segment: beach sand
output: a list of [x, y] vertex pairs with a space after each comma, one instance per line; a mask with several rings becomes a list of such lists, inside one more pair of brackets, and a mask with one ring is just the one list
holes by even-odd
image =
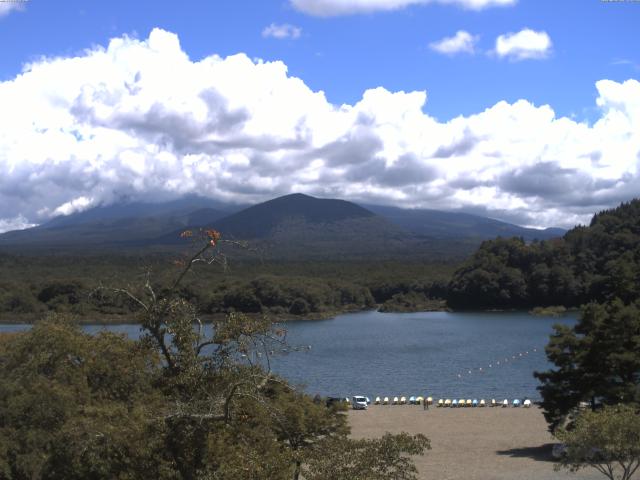
[[556, 442], [547, 430], [547, 425], [539, 408], [462, 408], [458, 409], [430, 407], [428, 411], [424, 411], [422, 406], [407, 405], [397, 406], [380, 406], [372, 405], [365, 411], [350, 410], [348, 415], [353, 437], [358, 438], [378, 437], [385, 433], [424, 433], [431, 441], [431, 448], [424, 456], [416, 458], [416, 464], [420, 473], [419, 479], [440, 480], [537, 480], [565, 479], [588, 480], [605, 479], [600, 473], [590, 468], [584, 469], [574, 475], [565, 471], [553, 472], [554, 463], [551, 453], [552, 444]]

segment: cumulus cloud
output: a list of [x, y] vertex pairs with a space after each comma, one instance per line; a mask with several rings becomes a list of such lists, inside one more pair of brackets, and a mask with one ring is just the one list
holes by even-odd
[[508, 33], [497, 37], [494, 52], [499, 58], [506, 58], [514, 60], [537, 59], [542, 59], [546, 58], [550, 55], [552, 47], [552, 42], [548, 34], [543, 31], [536, 31], [529, 29], [524, 29], [515, 33]]
[[298, 27], [288, 24], [277, 24], [273, 23], [268, 26], [264, 28], [262, 32], [262, 36], [266, 38], [287, 39], [287, 38], [296, 39], [300, 37], [302, 33], [302, 29]]
[[434, 42], [429, 45], [431, 49], [441, 54], [452, 55], [459, 53], [467, 53], [471, 54], [475, 53], [475, 45], [480, 37], [472, 35], [465, 31], [461, 30], [451, 37], [446, 37], [436, 42]]
[[25, 67], [21, 74], [0, 84], [0, 230], [18, 228], [121, 199], [162, 201], [193, 193], [229, 202], [252, 203], [294, 192], [396, 206], [466, 210], [535, 226], [564, 225], [588, 221], [591, 214], [640, 193], [640, 82], [603, 80], [596, 83], [599, 118], [592, 125], [557, 116], [550, 105], [537, 106], [523, 99], [511, 104], [503, 101], [479, 113], [442, 122], [426, 113], [427, 92], [391, 92], [383, 88], [369, 89], [353, 104], [335, 105], [288, 72], [285, 63], [252, 60], [242, 53], [224, 58], [214, 55], [193, 62], [182, 49], [177, 35], [155, 28], [147, 39], [115, 38], [105, 47], [96, 47], [76, 57], [42, 59]]
[[302, 12], [314, 16], [325, 17], [369, 13], [380, 11], [390, 11], [402, 9], [414, 5], [423, 5], [431, 3], [435, 3], [447, 5], [453, 5], [467, 9], [476, 10], [480, 10], [491, 7], [514, 5], [518, 0], [289, 0], [293, 7]]
[[10, 1], [0, 2], [0, 18], [4, 17], [14, 11], [19, 11], [23, 9], [26, 2], [26, 0], [22, 1]]

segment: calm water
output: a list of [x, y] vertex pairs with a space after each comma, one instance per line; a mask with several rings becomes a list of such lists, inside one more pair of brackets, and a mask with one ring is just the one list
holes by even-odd
[[[271, 357], [272, 368], [295, 384], [302, 385], [308, 393], [337, 396], [366, 395], [372, 398], [376, 396], [429, 395], [439, 398], [539, 398], [532, 372], [550, 367], [543, 352], [554, 323], [574, 324], [576, 316], [559, 318], [534, 317], [524, 313], [456, 313], [436, 312], [405, 314], [364, 312], [339, 316], [331, 320], [286, 322], [283, 326], [288, 330], [288, 342], [293, 346], [312, 346], [286, 354], [277, 354]], [[135, 339], [140, 333], [137, 325], [115, 325], [110, 327], [86, 326], [86, 330], [92, 333], [104, 328], [125, 333]], [[29, 328], [21, 325], [0, 325], [0, 332]]]

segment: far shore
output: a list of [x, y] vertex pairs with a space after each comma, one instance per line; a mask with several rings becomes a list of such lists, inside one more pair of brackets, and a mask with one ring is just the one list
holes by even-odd
[[353, 438], [376, 438], [387, 432], [394, 433], [407, 432], [411, 434], [423, 433], [430, 439], [432, 449], [423, 456], [415, 458], [420, 480], [556, 480], [560, 479], [595, 480], [603, 478], [601, 474], [592, 469], [582, 470], [575, 475], [563, 470], [558, 472], [554, 471], [555, 462], [551, 454], [552, 445], [557, 442], [548, 431], [546, 422], [539, 407], [523, 408], [439, 408], [432, 406], [426, 412], [422, 406], [408, 405], [371, 405], [368, 410], [349, 410], [348, 416]]
[[[396, 313], [400, 314], [407, 313], [456, 312], [446, 307], [423, 309], [402, 309], [394, 310], [382, 309], [382, 303], [372, 308], [349, 308], [342, 310], [336, 310], [317, 312], [312, 312], [302, 315], [275, 313], [263, 313], [275, 323], [294, 321], [308, 321], [329, 320], [345, 314], [375, 311], [382, 313]], [[77, 316], [77, 322], [81, 325], [135, 325], [140, 323], [135, 314], [109, 315], [98, 314], [89, 316]], [[45, 317], [46, 312], [35, 314], [16, 314], [0, 313], [0, 325], [32, 324]], [[538, 310], [480, 310], [477, 312], [488, 313], [516, 312], [521, 311], [534, 316], [561, 316], [574, 313], [579, 310], [572, 308], [563, 310], [560, 314], [555, 310], [548, 311], [544, 309]], [[201, 318], [205, 320], [224, 319], [229, 313], [202, 314]], [[260, 313], [245, 313], [250, 319], [264, 314]], [[458, 313], [469, 313], [473, 311], [459, 310]]]

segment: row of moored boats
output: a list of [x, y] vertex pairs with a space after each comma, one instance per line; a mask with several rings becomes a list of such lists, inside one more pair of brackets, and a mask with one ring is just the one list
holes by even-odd
[[[511, 402], [507, 399], [501, 400], [491, 399], [489, 402], [484, 399], [438, 399], [434, 406], [446, 408], [473, 407], [487, 407], [485, 406], [495, 407], [499, 406], [505, 408], [510, 406], [517, 407], [522, 406], [526, 408], [530, 407], [532, 403], [530, 399], [525, 399], [522, 401], [519, 399], [515, 399]], [[411, 396], [408, 399], [404, 396], [396, 397], [376, 397], [375, 402], [376, 405], [402, 405], [406, 404], [417, 405], [434, 405], [434, 401], [433, 397]]]

